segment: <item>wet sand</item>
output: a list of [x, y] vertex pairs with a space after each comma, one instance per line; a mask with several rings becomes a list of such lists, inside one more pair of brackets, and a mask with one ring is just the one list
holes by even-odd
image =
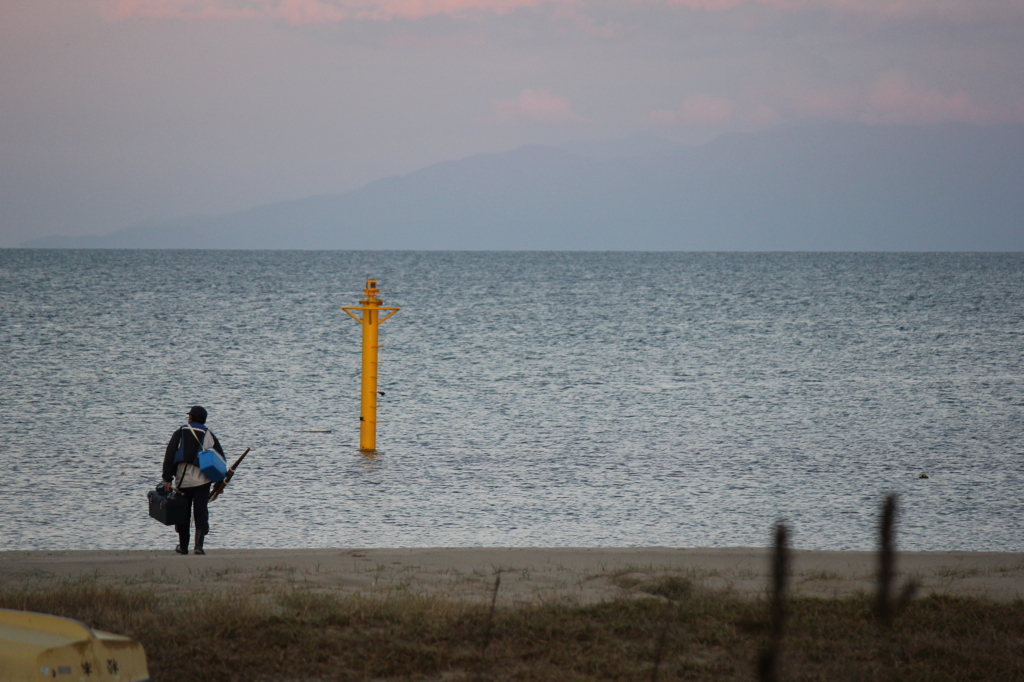
[[[685, 578], [699, 589], [730, 591], [753, 599], [765, 593], [769, 574], [767, 549], [739, 548], [654, 548], [451, 548], [246, 550], [211, 548], [206, 556], [180, 556], [171, 551], [0, 551], [0, 579], [5, 589], [35, 588], [80, 581], [171, 590], [269, 590], [284, 587], [350, 593], [385, 594], [398, 591], [449, 595], [456, 598], [490, 600], [496, 575], [501, 572], [500, 600], [507, 604], [553, 599], [584, 603], [648, 595], [643, 587], [670, 575]], [[900, 583], [912, 578], [920, 584], [919, 596], [935, 594], [977, 596], [1005, 602], [1024, 599], [1024, 553], [980, 552], [910, 552], [898, 554], [897, 567]], [[873, 592], [877, 555], [870, 552], [809, 551], [793, 551], [791, 589], [795, 595], [836, 597]]]

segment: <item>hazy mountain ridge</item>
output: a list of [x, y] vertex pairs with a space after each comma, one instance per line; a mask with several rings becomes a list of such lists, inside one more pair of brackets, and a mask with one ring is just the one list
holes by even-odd
[[22, 246], [44, 248], [410, 249], [493, 250], [803, 250], [1024, 251], [1024, 125], [982, 127], [965, 125], [868, 127], [836, 124], [725, 135], [700, 147], [684, 148], [665, 142], [668, 153], [658, 154], [648, 138], [635, 145], [638, 155], [581, 153], [595, 146], [557, 147], [530, 145], [506, 153], [489, 153], [433, 165], [405, 176], [384, 178], [352, 192], [274, 203], [235, 213], [132, 227], [98, 237], [53, 237], [28, 241]]

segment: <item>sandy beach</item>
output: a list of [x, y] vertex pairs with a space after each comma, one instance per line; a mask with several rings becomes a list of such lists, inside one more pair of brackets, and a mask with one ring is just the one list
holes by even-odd
[[[345, 593], [357, 592], [384, 594], [394, 591], [446, 594], [461, 599], [490, 600], [496, 574], [501, 573], [500, 599], [505, 605], [558, 598], [584, 604], [644, 594], [643, 585], [672, 574], [689, 580], [698, 589], [729, 591], [754, 598], [764, 593], [768, 580], [768, 550], [757, 548], [439, 548], [246, 550], [242, 549], [211, 549], [206, 556], [180, 556], [171, 551], [0, 551], [0, 579], [6, 589], [44, 587], [67, 581], [85, 580], [124, 586], [141, 585], [151, 588], [212, 590], [294, 588]], [[977, 596], [1005, 603], [1024, 598], [1024, 553], [980, 552], [909, 552], [899, 554], [897, 566], [902, 581], [912, 578], [920, 584], [920, 596], [935, 594]], [[836, 597], [873, 592], [877, 558], [873, 552], [809, 551], [793, 551], [791, 588], [794, 595]]]

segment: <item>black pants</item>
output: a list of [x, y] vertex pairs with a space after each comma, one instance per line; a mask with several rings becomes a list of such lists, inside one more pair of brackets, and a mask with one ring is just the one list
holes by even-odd
[[[189, 503], [189, 516], [194, 515], [196, 531], [205, 535], [209, 533], [209, 524], [208, 503], [212, 484], [208, 483], [204, 485], [187, 488], [181, 488], [180, 491]], [[189, 536], [189, 520], [181, 524], [177, 524], [175, 528], [179, 535]]]

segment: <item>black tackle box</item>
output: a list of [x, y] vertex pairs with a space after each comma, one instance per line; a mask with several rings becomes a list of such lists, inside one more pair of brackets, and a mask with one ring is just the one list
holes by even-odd
[[190, 507], [188, 499], [174, 491], [165, 492], [163, 483], [148, 493], [149, 509], [149, 515], [155, 519], [166, 525], [172, 525], [189, 523], [189, 517]]

